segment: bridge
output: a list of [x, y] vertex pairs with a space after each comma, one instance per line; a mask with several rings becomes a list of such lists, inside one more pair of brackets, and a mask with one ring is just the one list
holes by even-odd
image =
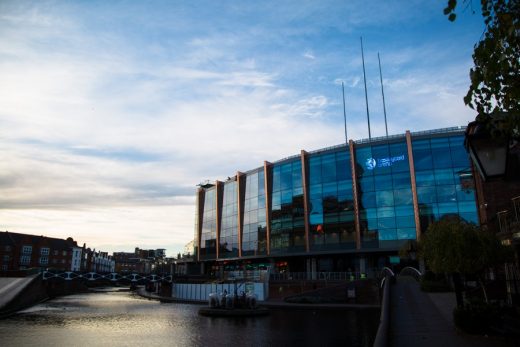
[[78, 272], [66, 271], [62, 272], [42, 271], [42, 280], [46, 281], [52, 279], [59, 279], [67, 281], [79, 280], [94, 281], [99, 281], [101, 280], [114, 282], [121, 282], [121, 281], [134, 283], [143, 282], [167, 282], [171, 283], [174, 277], [170, 274], [150, 274], [128, 273], [118, 273], [114, 272], [108, 273], [86, 272]]

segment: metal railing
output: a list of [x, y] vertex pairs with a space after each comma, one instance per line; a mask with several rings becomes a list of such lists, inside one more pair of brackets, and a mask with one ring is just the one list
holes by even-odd
[[336, 281], [351, 281], [360, 279], [364, 279], [368, 278], [366, 273], [354, 272], [289, 272], [282, 273], [271, 273], [270, 280], [277, 281], [290, 281], [313, 280]]
[[414, 278], [419, 282], [423, 274], [417, 269], [409, 266], [404, 268], [399, 272], [399, 276], [410, 276]]
[[172, 275], [166, 274], [162, 275], [152, 274], [146, 274], [130, 273], [126, 274], [114, 273], [103, 273], [89, 272], [85, 273], [81, 272], [74, 272], [70, 271], [60, 272], [42, 271], [42, 280], [56, 279], [60, 279], [68, 281], [75, 280], [81, 280], [81, 279], [89, 281], [104, 280], [108, 280], [113, 282], [122, 281], [138, 282], [143, 281], [152, 282], [163, 281], [172, 282]]

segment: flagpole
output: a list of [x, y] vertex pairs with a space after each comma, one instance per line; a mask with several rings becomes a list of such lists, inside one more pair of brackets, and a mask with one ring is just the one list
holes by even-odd
[[366, 77], [365, 68], [364, 57], [363, 46], [362, 37], [360, 37], [361, 47], [362, 59], [363, 71], [364, 81], [364, 85], [366, 104], [366, 109], [367, 117], [368, 129], [369, 139], [371, 142], [371, 134], [370, 123], [369, 112], [368, 99], [367, 90]]

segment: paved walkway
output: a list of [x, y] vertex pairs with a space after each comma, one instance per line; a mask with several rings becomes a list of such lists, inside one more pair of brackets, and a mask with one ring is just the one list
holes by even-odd
[[514, 342], [508, 342], [498, 337], [473, 336], [458, 331], [453, 324], [452, 312], [455, 305], [455, 295], [451, 293], [444, 293], [434, 294], [422, 292], [417, 281], [411, 277], [398, 277], [396, 283], [391, 288], [391, 317], [390, 346], [440, 346], [444, 347], [459, 346], [515, 346]]

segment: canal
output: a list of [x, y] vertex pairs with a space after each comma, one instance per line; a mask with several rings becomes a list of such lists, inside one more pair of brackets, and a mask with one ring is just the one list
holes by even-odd
[[199, 316], [197, 312], [199, 305], [172, 303], [162, 303], [142, 298], [132, 293], [108, 289], [104, 291], [60, 297], [32, 307], [6, 319], [0, 320], [0, 345], [5, 347], [10, 346], [130, 346], [135, 345], [158, 346], [311, 346], [371, 346], [377, 329], [378, 313], [373, 310], [364, 312], [360, 311], [288, 310], [274, 309], [269, 316], [252, 318], [214, 318]]

